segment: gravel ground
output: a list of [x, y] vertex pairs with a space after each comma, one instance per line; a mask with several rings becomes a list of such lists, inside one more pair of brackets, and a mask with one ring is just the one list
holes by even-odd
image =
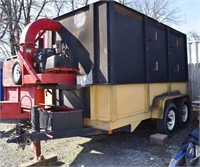
[[[56, 154], [58, 157], [58, 162], [52, 166], [121, 166], [167, 166], [169, 163], [172, 156], [176, 154], [179, 150], [182, 142], [190, 131], [195, 128], [199, 126], [199, 121], [193, 119], [188, 125], [185, 129], [177, 129], [175, 134], [169, 139], [168, 143], [162, 146], [150, 143], [149, 138], [150, 135], [156, 133], [155, 128], [155, 123], [149, 120], [141, 123], [136, 130], [132, 133], [115, 133], [111, 135], [100, 135], [94, 136], [90, 138], [80, 137], [75, 137], [63, 139], [59, 139], [46, 142], [42, 142], [42, 150], [44, 157], [45, 155]], [[0, 166], [17, 166], [22, 163], [29, 161], [34, 155], [32, 151], [32, 145], [28, 146], [23, 150], [15, 144], [7, 144], [6, 141], [13, 129], [15, 125], [12, 121], [1, 122], [0, 123]]]

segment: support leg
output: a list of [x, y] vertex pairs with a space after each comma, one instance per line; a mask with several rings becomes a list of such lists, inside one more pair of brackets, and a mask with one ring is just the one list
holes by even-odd
[[35, 159], [36, 161], [40, 161], [44, 159], [44, 158], [41, 154], [41, 142], [39, 141], [35, 142], [33, 142], [33, 147], [35, 154]]
[[33, 148], [35, 153], [35, 157], [34, 160], [28, 162], [23, 164], [20, 164], [19, 167], [23, 167], [38, 166], [46, 166], [51, 164], [55, 164], [57, 161], [57, 157], [56, 155], [52, 155], [48, 156], [44, 159], [44, 158], [41, 154], [41, 145], [40, 141], [36, 141], [38, 142], [33, 142]]

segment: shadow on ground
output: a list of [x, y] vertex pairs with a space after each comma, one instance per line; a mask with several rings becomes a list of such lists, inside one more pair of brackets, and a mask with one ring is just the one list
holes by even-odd
[[189, 124], [187, 128], [183, 129], [177, 129], [176, 132], [169, 140], [165, 145], [158, 145], [150, 143], [149, 135], [156, 133], [155, 129], [156, 129], [154, 121], [148, 120], [142, 122], [133, 133], [129, 133], [123, 132], [119, 133], [115, 133], [111, 135], [100, 135], [92, 137], [92, 141], [82, 144], [83, 149], [77, 156], [71, 164], [71, 166], [167, 166], [172, 156], [176, 154], [180, 148], [181, 144], [187, 135], [189, 131], [190, 131], [196, 127], [198, 127], [198, 122], [193, 122]]

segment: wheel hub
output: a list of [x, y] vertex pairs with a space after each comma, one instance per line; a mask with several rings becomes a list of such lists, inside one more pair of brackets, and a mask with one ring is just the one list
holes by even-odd
[[182, 114], [182, 121], [185, 122], [187, 121], [188, 117], [188, 108], [186, 104], [183, 105]]
[[168, 122], [167, 120], [167, 126], [169, 130], [172, 130], [173, 129], [175, 125], [175, 120], [176, 122], [175, 118], [176, 119], [174, 110], [170, 110], [168, 114], [168, 120], [167, 118]]
[[20, 76], [20, 68], [19, 64], [15, 66], [14, 69], [14, 75], [17, 80]]

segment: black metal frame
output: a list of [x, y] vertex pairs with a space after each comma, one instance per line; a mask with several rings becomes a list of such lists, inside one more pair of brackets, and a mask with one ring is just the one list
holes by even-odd
[[[69, 42], [69, 47], [76, 58], [76, 60], [81, 61], [86, 67], [87, 71], [93, 70], [93, 80], [94, 84], [123, 84], [146, 83], [182, 82], [188, 82], [187, 66], [186, 35], [171, 28], [145, 15], [134, 10], [112, 1], [101, 1], [55, 18], [55, 20], [61, 21], [65, 30], [63, 28], [61, 34], [68, 37], [62, 41], [66, 42], [70, 38], [72, 45]], [[81, 13], [86, 13], [86, 17], [85, 25], [80, 28], [75, 28], [67, 23], [74, 21], [74, 17]], [[171, 55], [170, 41], [173, 34], [176, 39], [184, 42], [176, 49], [181, 51], [174, 52], [174, 55]], [[152, 57], [155, 59], [159, 59], [159, 71], [149, 71], [150, 61], [152, 64]], [[158, 38], [162, 43], [154, 41], [149, 42], [150, 35], [154, 30], [158, 32]], [[178, 65], [180, 61], [181, 70], [178, 72], [171, 72], [174, 70], [171, 64], [176, 59], [178, 59]], [[153, 50], [157, 47], [161, 48], [159, 52], [155, 50], [150, 52], [149, 54], [148, 47], [153, 44]], [[107, 51], [107, 56], [103, 51], [104, 46]], [[76, 31], [80, 32], [78, 36]], [[161, 66], [165, 63], [165, 67]], [[178, 56], [180, 52], [182, 55]], [[67, 32], [68, 29], [71, 32]]]
[[[63, 138], [70, 137], [78, 136], [83, 137], [96, 135], [100, 134], [104, 134], [108, 132], [106, 131], [97, 129], [89, 127], [86, 128], [76, 129], [65, 130], [63, 131], [48, 132], [48, 134], [44, 131], [34, 133], [30, 133], [30, 137], [31, 141], [35, 142], [36, 141], [47, 140]], [[50, 137], [48, 136], [52, 136], [52, 138]]]
[[[98, 128], [88, 127], [82, 127], [84, 128], [76, 129], [72, 129], [68, 130], [58, 131], [53, 132], [53, 131], [47, 133], [46, 135], [45, 131], [38, 132], [34, 133], [30, 133], [29, 137], [31, 141], [36, 142], [34, 141], [49, 140], [62, 138], [78, 136], [81, 137], [87, 137], [97, 135], [104, 134], [108, 134], [108, 131], [104, 130], [96, 129]], [[116, 129], [112, 130], [112, 133], [121, 132], [131, 132], [131, 126], [129, 125]], [[52, 136], [52, 138], [51, 138], [47, 136]]]

